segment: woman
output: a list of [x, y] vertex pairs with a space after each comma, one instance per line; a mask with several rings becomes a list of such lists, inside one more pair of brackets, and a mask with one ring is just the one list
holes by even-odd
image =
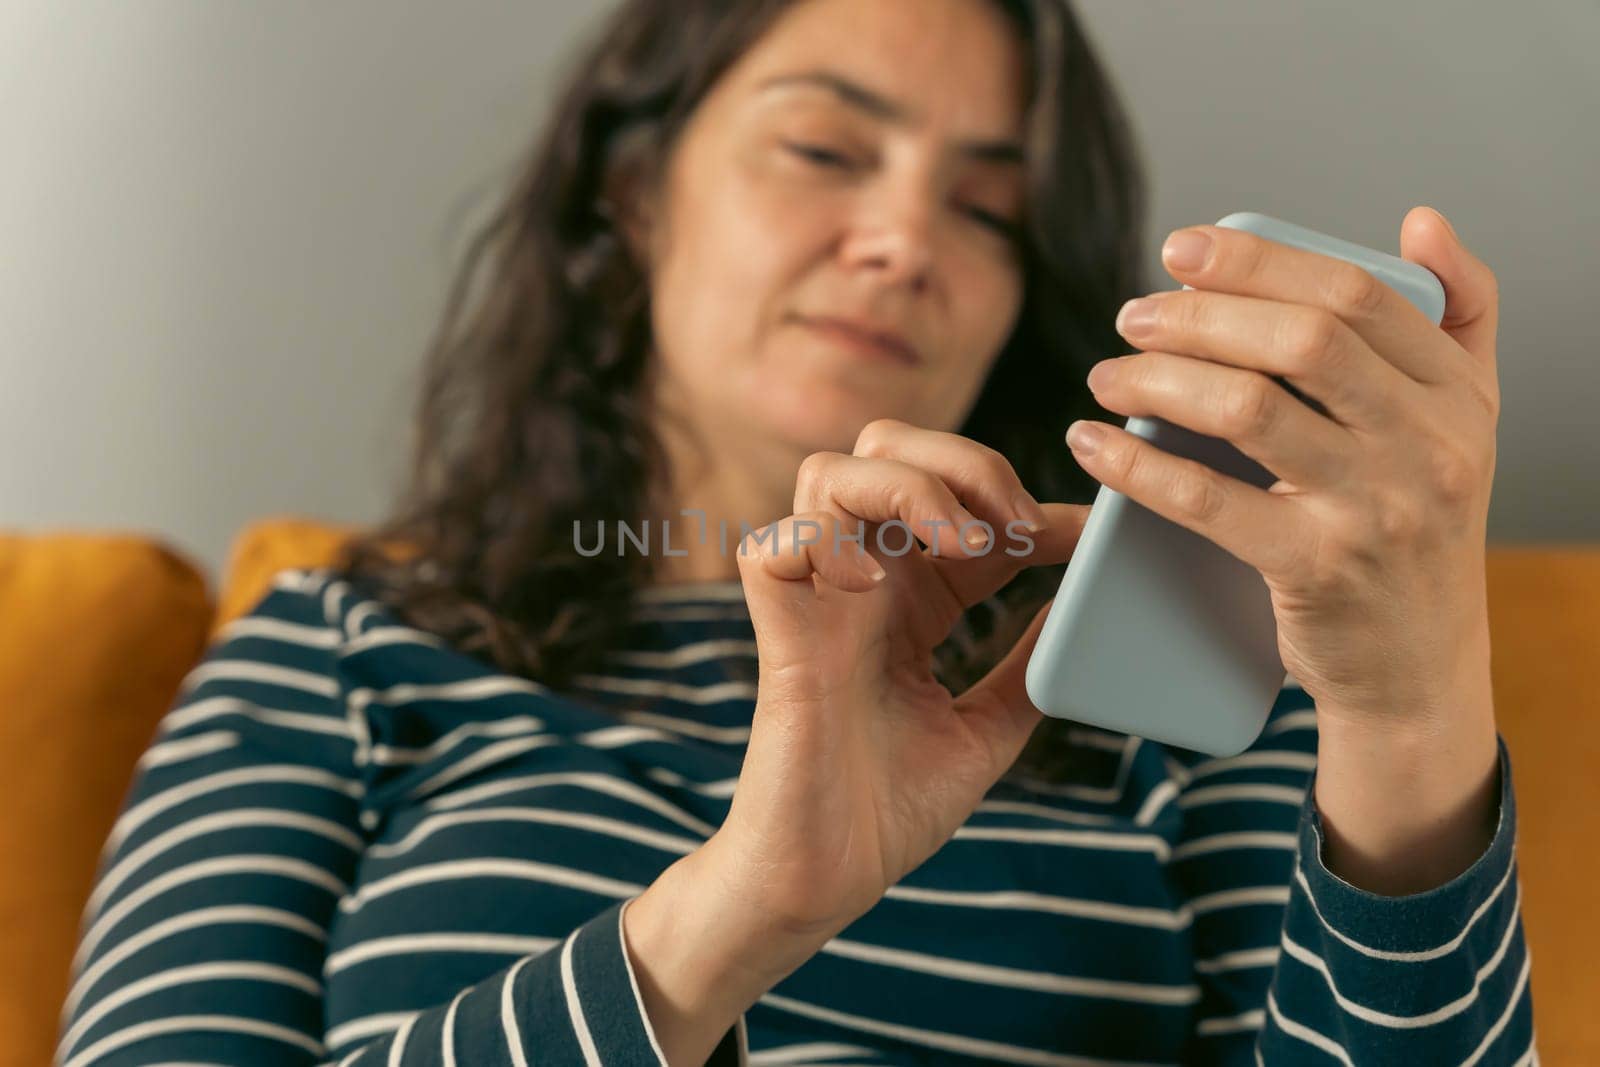
[[[1287, 473], [1268, 496], [1199, 481], [1113, 431], [1099, 457], [1063, 455], [1061, 427], [1094, 403], [1078, 382], [1113, 344], [1116, 308], [1138, 290], [1140, 184], [1114, 97], [1060, 0], [637, 0], [624, 4], [578, 69], [549, 134], [471, 262], [494, 244], [493, 272], [464, 324], [465, 272], [430, 363], [411, 495], [331, 570], [287, 572], [192, 673], [140, 768], [87, 905], [59, 1056], [63, 1063], [774, 1063], [1529, 1062], [1533, 1026], [1513, 860], [1514, 806], [1489, 700], [1477, 586], [1492, 451], [1493, 277], [1431, 216], [1408, 219], [1402, 240], [1444, 278], [1451, 302], [1442, 331], [1327, 260], [1278, 254], [1214, 228], [1215, 254], [1167, 268], [1187, 283], [1135, 343], [1154, 348], [1098, 396], [1111, 411], [1160, 414], [1239, 441]], [[1042, 719], [1021, 684], [1044, 604], [1072, 550], [1097, 481], [1119, 487], [1259, 564], [1271, 587], [1292, 676], [1253, 751], [1224, 761]], [[1366, 521], [1333, 491], [1358, 482], [1383, 504]], [[1284, 372], [1320, 410], [1262, 386]], [[620, 519], [638, 540], [606, 545], [596, 528]], [[673, 530], [640, 552], [645, 518]], [[989, 524], [977, 546], [950, 537]]]

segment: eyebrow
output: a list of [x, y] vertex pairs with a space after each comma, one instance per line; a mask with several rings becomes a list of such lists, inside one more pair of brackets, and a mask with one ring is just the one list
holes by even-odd
[[[908, 108], [838, 73], [825, 70], [813, 70], [773, 77], [758, 85], [759, 92], [800, 85], [818, 87], [828, 90], [845, 103], [882, 121], [897, 124], [908, 124], [912, 118]], [[960, 149], [964, 154], [986, 161], [1021, 165], [1024, 160], [1024, 147], [1015, 140], [979, 140], [962, 142]]]

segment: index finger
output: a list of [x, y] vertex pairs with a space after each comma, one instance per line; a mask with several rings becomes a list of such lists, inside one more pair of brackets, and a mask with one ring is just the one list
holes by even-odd
[[899, 420], [883, 418], [871, 422], [859, 433], [853, 455], [864, 457], [896, 459], [930, 471], [946, 483], [963, 506], [999, 530], [1015, 519], [1033, 533], [1043, 528], [1048, 519], [1004, 455], [981, 443], [954, 433], [923, 428]]

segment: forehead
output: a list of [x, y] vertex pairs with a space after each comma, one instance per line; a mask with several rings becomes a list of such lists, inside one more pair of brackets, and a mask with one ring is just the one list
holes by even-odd
[[762, 85], [785, 75], [824, 71], [842, 76], [901, 106], [912, 125], [935, 127], [954, 136], [1013, 138], [1021, 128], [1024, 99], [1024, 55], [1013, 25], [992, 0], [800, 0], [773, 24], [728, 74], [729, 87], [739, 94], [824, 93], [813, 84], [789, 82], [779, 89], [763, 89]]

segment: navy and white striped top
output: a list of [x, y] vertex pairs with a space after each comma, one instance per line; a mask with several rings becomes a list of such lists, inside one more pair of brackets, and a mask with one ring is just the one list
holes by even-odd
[[[737, 581], [654, 589], [642, 600], [607, 673], [564, 695], [500, 671], [416, 629], [326, 570], [284, 571], [254, 610], [219, 633], [160, 724], [109, 836], [83, 919], [57, 1064], [663, 1064], [622, 935], [622, 910], [674, 861], [706, 840], [727, 813], [753, 711], [754, 634]], [[1503, 747], [1500, 827], [1484, 856], [1452, 883], [1413, 897], [1380, 898], [1344, 883], [1320, 865], [1318, 815], [1307, 797], [1315, 750], [1314, 708], [1304, 691], [1286, 684], [1259, 743], [1238, 758], [1214, 759], [1085, 728], [1086, 778], [1071, 785], [1001, 781], [948, 843], [745, 1013], [712, 1055], [712, 1064], [1527, 1064], [1536, 1060], [1514, 853], [1515, 814]]]

